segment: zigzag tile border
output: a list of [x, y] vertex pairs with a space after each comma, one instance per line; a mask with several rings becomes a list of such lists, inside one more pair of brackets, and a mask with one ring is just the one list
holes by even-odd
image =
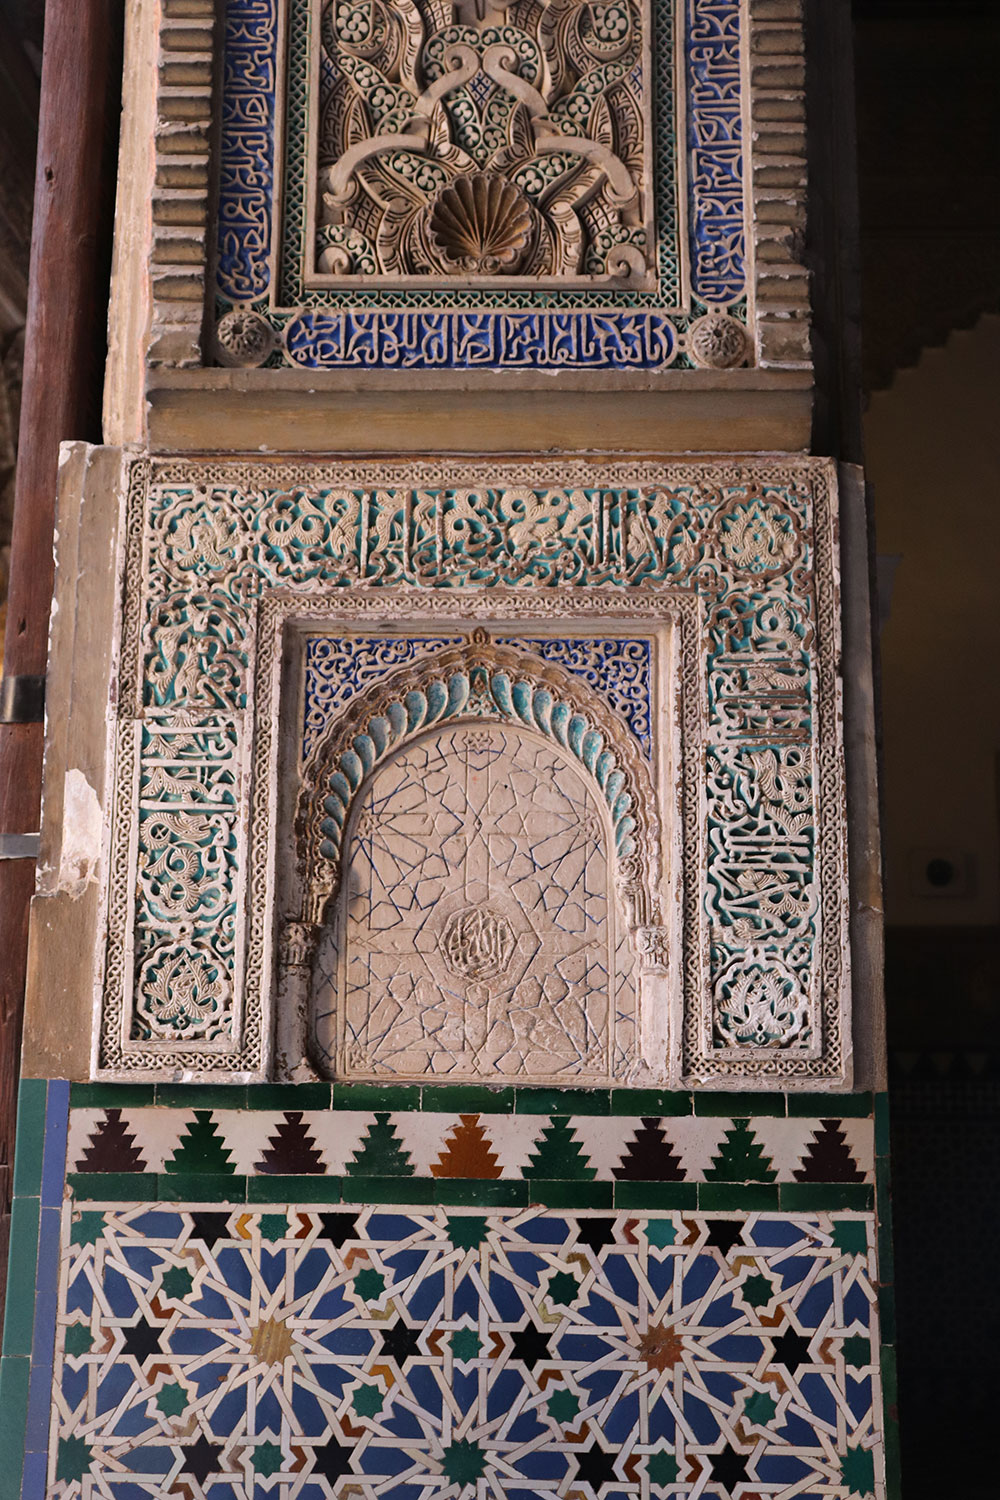
[[[451, 1112], [174, 1110], [111, 1107], [72, 1110], [67, 1158], [72, 1172], [230, 1171], [245, 1175], [282, 1173], [296, 1175], [356, 1173], [362, 1153], [378, 1162], [406, 1160], [406, 1169], [389, 1175], [515, 1179], [532, 1175], [532, 1164], [554, 1135], [567, 1143], [544, 1176], [560, 1178], [560, 1164], [569, 1180], [584, 1170], [590, 1179], [707, 1181], [724, 1156], [737, 1171], [737, 1151], [754, 1173], [774, 1181], [874, 1181], [874, 1127], [870, 1119], [705, 1117], [488, 1114]], [[757, 1180], [753, 1175], [730, 1180]]]
[[874, 1191], [874, 1127], [871, 1119], [852, 1117], [622, 1115], [414, 1110], [236, 1110], [113, 1105], [76, 1108], [71, 1113], [67, 1162], [72, 1190], [78, 1199], [167, 1197], [174, 1201], [200, 1192], [228, 1203], [259, 1202], [282, 1190], [306, 1203], [396, 1201], [517, 1207], [538, 1204], [580, 1208], [871, 1209]]

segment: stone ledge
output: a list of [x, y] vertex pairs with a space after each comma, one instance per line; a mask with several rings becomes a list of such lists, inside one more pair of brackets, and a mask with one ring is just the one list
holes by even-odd
[[[148, 380], [150, 439], [158, 447], [175, 451], [252, 450], [361, 453], [553, 451], [717, 451], [724, 439], [733, 451], [806, 451], [811, 437], [812, 381], [808, 371], [681, 371], [500, 375], [493, 372], [418, 372], [419, 388], [407, 372], [333, 372], [203, 369], [157, 369]], [[183, 302], [178, 302], [175, 325], [180, 325]], [[177, 347], [176, 334], [165, 347]], [[772, 357], [784, 357], [768, 344]]]

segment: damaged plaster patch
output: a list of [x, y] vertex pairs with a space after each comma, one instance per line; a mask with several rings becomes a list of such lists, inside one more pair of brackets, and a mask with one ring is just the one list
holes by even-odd
[[103, 819], [101, 806], [95, 791], [81, 771], [75, 768], [66, 773], [64, 783], [63, 823], [57, 888], [74, 898], [81, 896], [90, 882], [96, 881], [101, 849]]

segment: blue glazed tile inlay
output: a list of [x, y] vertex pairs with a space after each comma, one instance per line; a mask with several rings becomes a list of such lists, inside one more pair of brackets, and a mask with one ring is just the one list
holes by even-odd
[[[317, 48], [310, 0], [290, 0], [284, 94], [279, 72], [278, 0], [228, 0], [223, 49], [221, 168], [218, 214], [217, 289], [224, 306], [252, 307], [272, 321], [279, 347], [270, 360], [307, 368], [627, 370], [661, 370], [678, 360], [678, 335], [703, 308], [739, 308], [746, 289], [739, 0], [677, 0], [654, 0], [640, 26], [653, 29], [653, 77], [644, 80], [641, 60], [619, 80], [612, 36], [635, 26], [639, 14], [623, 7], [588, 6], [589, 26], [610, 50], [604, 64], [584, 66], [584, 88], [550, 108], [577, 107], [580, 122], [589, 119], [593, 90], [621, 88], [648, 102], [656, 201], [647, 229], [613, 231], [632, 252], [651, 235], [650, 273], [633, 286], [578, 277], [571, 287], [511, 278], [499, 291], [474, 284], [380, 291], [365, 283], [377, 267], [358, 230], [343, 227], [335, 204], [316, 236], [335, 255], [353, 257], [358, 285], [348, 292], [303, 282], [307, 234], [306, 181], [316, 169], [306, 145], [313, 50]], [[382, 12], [342, 7], [318, 51], [320, 90], [336, 90], [337, 33], [356, 47]], [[467, 79], [467, 100], [457, 107], [472, 134], [464, 146], [475, 153], [473, 115], [489, 120], [498, 96], [497, 78], [481, 72]], [[692, 303], [683, 305], [677, 196], [686, 195]], [[282, 222], [275, 216], [277, 112], [283, 96], [285, 148]], [[684, 95], [688, 137], [680, 168], [684, 183], [675, 182], [675, 95]], [[496, 36], [517, 37], [525, 59], [532, 53], [531, 24], [509, 19]], [[400, 85], [386, 82], [378, 109], [402, 109]], [[440, 35], [475, 41], [477, 33], [463, 31], [460, 13]], [[683, 27], [683, 63], [674, 77], [674, 23]], [[371, 92], [379, 67], [364, 84], [354, 77], [358, 59], [348, 50], [353, 83]]]
[[[157, 1215], [157, 1235], [142, 1239], [150, 1214], [139, 1204], [116, 1206], [98, 1241], [65, 1246], [66, 1301], [88, 1309], [59, 1318], [58, 1462], [67, 1481], [79, 1472], [144, 1500], [196, 1484], [212, 1499], [271, 1493], [271, 1481], [331, 1500], [350, 1475], [392, 1500], [416, 1500], [450, 1481], [455, 1496], [483, 1481], [523, 1500], [554, 1500], [568, 1482], [611, 1500], [744, 1484], [763, 1500], [777, 1500], [792, 1485], [809, 1500], [833, 1494], [842, 1474], [870, 1463], [875, 1500], [881, 1500], [880, 1391], [875, 1369], [844, 1373], [848, 1340], [876, 1342], [874, 1299], [869, 1295], [863, 1328], [844, 1321], [845, 1292], [870, 1286], [868, 1254], [844, 1255], [835, 1244], [837, 1216], [598, 1215], [535, 1209], [472, 1215], [442, 1208], [356, 1209], [349, 1215], [284, 1204], [236, 1214], [222, 1227], [196, 1204]], [[111, 1285], [112, 1267], [123, 1254], [146, 1269]], [[165, 1297], [167, 1275], [188, 1272], [189, 1293]], [[208, 1282], [222, 1296], [209, 1307], [198, 1292]], [[781, 1271], [786, 1287], [776, 1303], [768, 1293]], [[237, 1262], [248, 1270], [229, 1291]], [[141, 1238], [148, 1257], [131, 1256]]]

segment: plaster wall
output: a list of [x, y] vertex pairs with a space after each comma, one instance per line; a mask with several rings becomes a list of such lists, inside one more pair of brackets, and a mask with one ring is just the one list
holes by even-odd
[[[899, 371], [891, 389], [873, 395], [866, 422], [867, 467], [874, 488], [878, 554], [883, 560], [882, 701], [884, 748], [886, 903], [890, 925], [993, 925], [1000, 916], [1000, 851], [998, 847], [997, 758], [1000, 745], [1000, 697], [989, 643], [995, 626], [1000, 535], [1000, 461], [996, 447], [996, 371], [1000, 353], [1000, 316], [985, 316], [973, 330], [954, 333], [944, 348], [926, 350], [916, 368]], [[948, 886], [936, 888], [925, 878], [928, 861], [938, 858], [957, 866], [957, 878]], [[972, 640], [984, 643], [981, 651], [969, 651]]]

